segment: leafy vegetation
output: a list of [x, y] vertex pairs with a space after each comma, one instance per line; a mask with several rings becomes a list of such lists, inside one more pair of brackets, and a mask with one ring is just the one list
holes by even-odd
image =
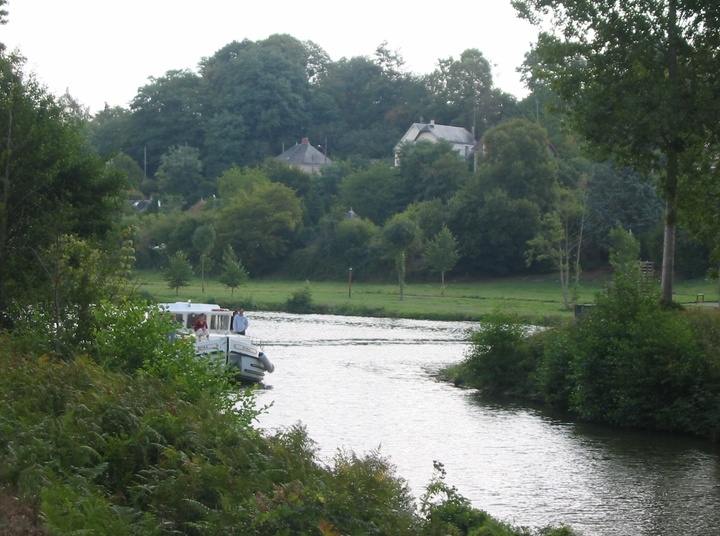
[[540, 400], [568, 411], [582, 419], [622, 426], [685, 433], [715, 440], [720, 436], [720, 414], [716, 411], [720, 400], [720, 356], [717, 343], [720, 321], [716, 309], [697, 309], [689, 311], [663, 307], [656, 279], [642, 275], [637, 261], [616, 274], [613, 283], [606, 292], [598, 293], [594, 306], [576, 320], [526, 337], [517, 318], [499, 313], [487, 319], [489, 326], [471, 337], [472, 348], [465, 360], [454, 372], [465, 383], [488, 391], [515, 394]]
[[[247, 307], [439, 318], [485, 319], [489, 328], [472, 335], [472, 350], [458, 370], [468, 384], [493, 391], [537, 398], [586, 419], [718, 438], [720, 427], [720, 320], [713, 309], [685, 310], [667, 305], [713, 292], [706, 281], [669, 285], [674, 250], [684, 273], [704, 274], [717, 247], [715, 197], [718, 11], [710, 1], [684, 5], [652, 1], [654, 10], [600, 6], [599, 2], [513, 1], [529, 19], [534, 11], [566, 9], [563, 29], [571, 42], [544, 33], [525, 64], [531, 94], [522, 103], [494, 88], [490, 62], [475, 48], [442, 60], [428, 77], [405, 72], [401, 56], [380, 44], [374, 55], [331, 62], [320, 46], [285, 35], [230, 43], [200, 63], [200, 71], [172, 70], [142, 86], [128, 109], [110, 107], [87, 119], [70, 99], [54, 99], [24, 67], [24, 59], [0, 46], [0, 351], [0, 527], [4, 534], [286, 534], [529, 535], [531, 531], [502, 524], [474, 507], [445, 481], [441, 462], [417, 505], [387, 458], [343, 452], [328, 466], [317, 462], [312, 441], [300, 426], [269, 435], [253, 427], [259, 412], [253, 394], [195, 356], [188, 342], [174, 337], [171, 319], [136, 297], [138, 290], [167, 302], [172, 295]], [[472, 155], [460, 155], [447, 143], [417, 143], [394, 147], [407, 128], [425, 113], [439, 125], [462, 125], [480, 139]], [[312, 176], [272, 159], [300, 135], [324, 140], [335, 162]], [[604, 268], [609, 260], [616, 271], [615, 281], [580, 282], [581, 265]], [[650, 275], [637, 270], [637, 253], [663, 267], [663, 296]], [[570, 323], [569, 306], [587, 302], [590, 290], [598, 290], [591, 310]], [[549, 106], [568, 111], [574, 131], [563, 130]], [[555, 326], [527, 337], [523, 322]], [[441, 272], [442, 288], [424, 283], [432, 269]], [[547, 527], [540, 535], [571, 535], [570, 527]], [[605, 162], [593, 162], [580, 150], [587, 142]], [[557, 281], [542, 276], [555, 267], [560, 274], [561, 308]], [[445, 288], [445, 271], [463, 276]], [[660, 197], [666, 202], [665, 222], [659, 222]], [[473, 278], [516, 275], [478, 284]], [[659, 179], [655, 192], [645, 178]], [[290, 273], [292, 281], [271, 280]]]

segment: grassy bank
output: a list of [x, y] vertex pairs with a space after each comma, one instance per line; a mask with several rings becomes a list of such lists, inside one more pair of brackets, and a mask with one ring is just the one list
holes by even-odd
[[[188, 300], [217, 303], [227, 307], [241, 306], [249, 310], [285, 310], [285, 303], [292, 294], [306, 287], [310, 289], [313, 304], [319, 311], [337, 314], [456, 320], [480, 320], [489, 313], [498, 309], [516, 314], [525, 322], [544, 325], [553, 324], [572, 317], [573, 313], [563, 309], [560, 284], [554, 274], [540, 276], [490, 279], [468, 282], [452, 282], [447, 285], [442, 297], [438, 283], [410, 283], [405, 287], [404, 300], [399, 300], [398, 285], [361, 282], [318, 282], [278, 280], [252, 280], [233, 292], [213, 278], [206, 278], [203, 292], [200, 278], [193, 279], [187, 287], [181, 288], [177, 294], [169, 288], [158, 272], [139, 271], [134, 274], [138, 290], [158, 301], [183, 301]], [[695, 304], [698, 294], [704, 294], [705, 302], [717, 302], [718, 284], [714, 280], [677, 281], [675, 288], [675, 301], [684, 304]], [[578, 303], [591, 304], [597, 292], [601, 291], [609, 278], [601, 275], [587, 278], [578, 291]]]

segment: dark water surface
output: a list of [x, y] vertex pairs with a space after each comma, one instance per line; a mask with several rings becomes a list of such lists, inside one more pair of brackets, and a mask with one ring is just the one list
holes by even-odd
[[582, 424], [525, 404], [486, 398], [435, 379], [434, 372], [463, 358], [466, 330], [475, 324], [330, 316], [253, 313], [248, 334], [263, 340], [265, 351], [276, 366], [276, 373], [266, 376], [266, 389], [259, 391], [259, 405], [274, 404], [260, 419], [260, 427], [272, 430], [302, 423], [318, 446], [320, 459], [330, 462], [338, 449], [351, 450], [360, 455], [373, 451], [390, 458], [400, 476], [407, 480], [418, 498], [432, 477], [434, 459], [443, 463], [447, 471], [446, 483], [454, 486], [478, 508], [512, 524], [533, 527], [565, 523], [585, 535], [707, 536], [720, 534], [720, 450], [711, 444], [671, 435], [632, 432]]

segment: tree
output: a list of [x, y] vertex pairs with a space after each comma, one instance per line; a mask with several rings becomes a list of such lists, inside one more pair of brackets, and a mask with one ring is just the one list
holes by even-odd
[[527, 199], [537, 204], [542, 211], [550, 210], [555, 200], [558, 166], [552, 155], [546, 131], [539, 125], [523, 119], [514, 119], [501, 124], [487, 132], [484, 138], [484, 153], [478, 165], [478, 171], [486, 185], [487, 190], [498, 188], [504, 190], [510, 199]]
[[584, 207], [578, 193], [565, 190], [561, 190], [558, 203], [556, 209], [544, 215], [541, 220], [538, 232], [535, 237], [528, 241], [530, 248], [527, 253], [527, 264], [531, 265], [533, 261], [550, 260], [558, 270], [563, 294], [563, 301], [565, 309], [570, 309], [570, 281], [572, 272], [575, 277], [575, 287], [579, 286], [580, 266], [580, 253], [582, 246], [584, 223]]
[[438, 122], [451, 125], [460, 125], [473, 130], [476, 135], [481, 136], [487, 129], [496, 125], [501, 121], [503, 108], [511, 99], [493, 87], [493, 82], [491, 64], [478, 49], [467, 49], [461, 53], [459, 61], [451, 57], [439, 60], [437, 69], [425, 79], [432, 96], [431, 105], [434, 120]]
[[460, 264], [463, 271], [470, 273], [492, 275], [506, 275], [518, 273], [526, 269], [525, 257], [528, 241], [535, 235], [541, 213], [536, 203], [526, 199], [511, 199], [503, 190], [496, 188], [486, 193], [479, 181], [475, 180], [466, 185], [448, 204], [450, 215], [449, 227], [457, 238], [461, 256]]
[[128, 185], [134, 188], [140, 188], [143, 183], [144, 178], [144, 174], [142, 169], [134, 159], [122, 151], [114, 156], [108, 161], [108, 165], [122, 173], [126, 176]]
[[406, 266], [406, 252], [415, 240], [417, 236], [417, 227], [405, 214], [397, 214], [386, 224], [382, 230], [382, 240], [388, 254], [394, 258], [398, 277], [400, 301], [404, 295], [405, 276]]
[[291, 188], [271, 181], [259, 170], [239, 170], [235, 167], [220, 178], [223, 206], [214, 216], [214, 224], [220, 241], [231, 246], [242, 259], [249, 271], [254, 274], [262, 274], [275, 270], [288, 254], [296, 232], [302, 221], [302, 207], [300, 201]]
[[444, 296], [445, 286], [445, 273], [453, 268], [457, 262], [459, 255], [457, 252], [457, 242], [455, 238], [447, 227], [443, 226], [442, 230], [436, 234], [434, 238], [426, 244], [424, 255], [425, 261], [431, 270], [440, 272], [441, 276], [441, 295]]
[[189, 70], [171, 70], [159, 78], [151, 77], [149, 83], [139, 89], [130, 106], [131, 114], [127, 125], [129, 132], [125, 147], [116, 147], [128, 153], [138, 162], [147, 161], [147, 176], [153, 176], [159, 165], [161, 157], [170, 147], [179, 146], [202, 147], [205, 128], [204, 123], [208, 116], [203, 108], [202, 93], [202, 80], [197, 74]]
[[194, 147], [183, 145], [171, 147], [161, 158], [161, 163], [156, 175], [160, 192], [169, 196], [176, 196], [182, 199], [187, 208], [203, 197], [213, 192], [213, 186], [205, 183], [202, 172], [202, 164], [199, 150]]
[[178, 250], [170, 259], [169, 266], [163, 271], [162, 278], [168, 283], [168, 287], [175, 290], [177, 295], [180, 287], [187, 287], [193, 275], [193, 269], [184, 252]]
[[594, 154], [603, 159], [612, 158], [618, 163], [648, 175], [655, 175], [659, 182], [659, 192], [665, 203], [662, 275], [662, 300], [672, 301], [673, 270], [678, 199], [685, 194], [681, 188], [684, 181], [693, 182], [706, 171], [720, 131], [717, 120], [720, 102], [715, 96], [720, 88], [720, 72], [717, 68], [717, 51], [720, 46], [720, 10], [715, 0], [630, 0], [623, 2], [552, 0], [514, 0], [513, 4], [521, 16], [538, 24], [552, 14], [553, 31], [540, 32], [534, 55], [537, 61], [530, 67], [533, 77], [546, 82], [564, 103], [563, 111], [571, 124], [587, 141]]
[[54, 247], [62, 237], [69, 236], [95, 244], [103, 240], [116, 224], [126, 184], [117, 171], [107, 168], [98, 156], [88, 151], [82, 125], [76, 117], [53, 98], [33, 76], [23, 74], [24, 59], [14, 54], [8, 55], [0, 48], [0, 191], [0, 311], [5, 310], [10, 302], [15, 300], [28, 304], [43, 301], [52, 295], [52, 283], [38, 256]]
[[382, 225], [388, 218], [404, 209], [408, 200], [406, 191], [396, 169], [383, 163], [377, 163], [364, 170], [359, 170], [349, 174], [342, 181], [340, 188], [341, 201], [347, 210], [352, 209], [359, 215], [369, 219], [378, 225]]
[[627, 231], [618, 223], [610, 232], [610, 239], [612, 244], [610, 252], [610, 264], [617, 272], [627, 272], [630, 265], [634, 264], [636, 265], [639, 259], [640, 249], [640, 244], [631, 231]]
[[627, 168], [618, 168], [611, 163], [596, 164], [587, 185], [586, 207], [587, 211], [587, 232], [604, 251], [608, 250], [610, 243], [610, 232], [618, 223], [624, 228], [630, 230], [637, 236], [652, 230], [662, 221], [662, 202], [658, 196], [652, 183], [642, 180], [642, 175]]
[[[222, 140], [223, 132], [234, 132], [242, 136], [243, 145], [225, 144], [217, 146], [223, 153], [216, 158], [227, 164], [250, 165], [258, 164], [270, 154], [280, 154], [283, 142], [289, 144], [295, 141], [306, 123], [305, 105], [309, 95], [309, 72], [311, 63], [320, 60], [320, 64], [313, 63], [313, 70], [322, 63], [320, 50], [308, 44], [309, 49], [300, 41], [288, 35], [274, 34], [263, 40], [255, 42], [246, 39], [241, 42], [234, 41], [219, 50], [212, 56], [203, 60], [201, 67], [205, 106], [204, 115], [215, 119], [208, 127], [224, 129], [220, 132], [207, 131], [214, 142]], [[204, 154], [211, 155], [215, 148], [206, 145]], [[241, 151], [227, 152], [237, 146], [241, 147]]]
[[222, 272], [219, 277], [220, 282], [231, 289], [231, 296], [234, 296], [234, 289], [244, 284], [249, 279], [249, 275], [233, 250], [232, 246], [228, 245], [225, 250], [223, 256]]
[[452, 145], [446, 141], [434, 142], [421, 140], [415, 143], [403, 143], [399, 153], [399, 170], [406, 194], [406, 203], [425, 201], [436, 199], [447, 201], [467, 181], [470, 174], [470, 167], [468, 161], [452, 149]]
[[[130, 132], [131, 112], [119, 106], [110, 107], [106, 104], [103, 110], [99, 111], [86, 125], [86, 130], [91, 146], [96, 149], [99, 154], [104, 157], [120, 152], [125, 152], [133, 149]], [[142, 156], [142, 153], [137, 153], [135, 160]]]
[[201, 290], [204, 294], [205, 287], [204, 282], [204, 278], [206, 267], [210, 267], [211, 260], [210, 255], [215, 243], [216, 235], [215, 228], [210, 224], [197, 227], [193, 235], [192, 240], [193, 246], [200, 254], [199, 258], [200, 262], [201, 278]]

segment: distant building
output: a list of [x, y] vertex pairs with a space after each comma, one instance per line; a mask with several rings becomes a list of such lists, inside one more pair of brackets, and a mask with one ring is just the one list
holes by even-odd
[[309, 142], [309, 138], [303, 138], [301, 143], [297, 144], [276, 157], [276, 159], [290, 166], [294, 166], [308, 173], [319, 173], [321, 166], [332, 164], [332, 161], [322, 152], [313, 147]]
[[399, 166], [399, 154], [401, 146], [406, 143], [413, 143], [422, 140], [426, 140], [432, 142], [445, 141], [451, 144], [453, 149], [465, 158], [471, 158], [477, 142], [469, 131], [462, 127], [458, 127], [445, 125], [438, 125], [433, 120], [429, 123], [414, 123], [401, 139], [395, 147], [394, 151], [395, 159], [395, 166]]

